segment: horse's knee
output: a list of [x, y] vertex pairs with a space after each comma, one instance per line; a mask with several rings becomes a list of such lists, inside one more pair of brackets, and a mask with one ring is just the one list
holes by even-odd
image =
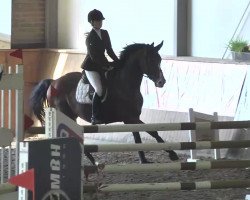
[[160, 137], [158, 133], [159, 132], [153, 131], [152, 132], [148, 132], [151, 136], [155, 138]]
[[165, 142], [160, 136], [157, 131], [152, 131], [154, 132], [148, 132], [149, 134], [157, 140], [157, 142], [164, 143]]

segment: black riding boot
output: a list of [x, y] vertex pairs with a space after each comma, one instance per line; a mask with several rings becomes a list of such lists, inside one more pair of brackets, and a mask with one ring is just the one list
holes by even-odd
[[95, 93], [92, 100], [92, 113], [91, 124], [93, 125], [98, 124], [102, 124], [102, 121], [99, 119], [98, 119], [100, 116], [101, 99], [97, 94], [98, 93]]

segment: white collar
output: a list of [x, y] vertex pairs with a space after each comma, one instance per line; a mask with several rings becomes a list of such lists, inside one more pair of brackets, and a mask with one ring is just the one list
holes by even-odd
[[101, 29], [97, 29], [93, 28], [97, 34], [100, 38], [101, 39], [102, 39], [101, 34]]

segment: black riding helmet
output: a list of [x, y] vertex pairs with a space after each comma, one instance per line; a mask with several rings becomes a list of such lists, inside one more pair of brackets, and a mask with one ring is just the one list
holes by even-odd
[[106, 19], [104, 18], [102, 13], [101, 12], [101, 11], [95, 9], [91, 11], [88, 13], [88, 22], [91, 23], [91, 21], [95, 20], [98, 21]]

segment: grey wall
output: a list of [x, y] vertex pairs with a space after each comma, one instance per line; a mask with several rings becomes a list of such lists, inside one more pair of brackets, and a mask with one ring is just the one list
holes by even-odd
[[83, 24], [83, 0], [59, 0], [58, 3], [58, 48], [74, 49], [78, 49], [82, 48], [83, 44], [83, 30], [82, 32]]

